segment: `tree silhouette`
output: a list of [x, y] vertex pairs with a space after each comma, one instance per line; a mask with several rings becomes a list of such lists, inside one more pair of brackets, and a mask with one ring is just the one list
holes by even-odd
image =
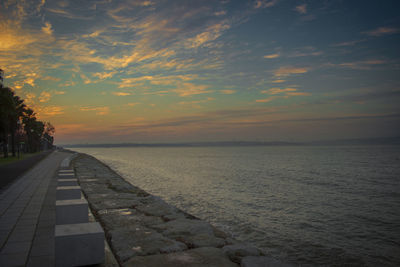
[[2, 145], [4, 157], [8, 157], [9, 138], [11, 141], [11, 145], [12, 155], [15, 156], [17, 142], [16, 141], [16, 133], [19, 132], [19, 137], [23, 136], [27, 141], [27, 147], [28, 152], [36, 152], [42, 149], [49, 149], [53, 147], [55, 127], [49, 122], [45, 123], [41, 121], [37, 120], [35, 113], [31, 108], [26, 107], [22, 98], [16, 95], [12, 89], [8, 87], [4, 87], [3, 81], [4, 79], [4, 71], [0, 68], [0, 144]]
[[0, 140], [2, 144], [4, 157], [8, 157], [8, 135], [10, 131], [10, 117], [12, 117], [14, 112], [15, 112], [15, 108], [14, 95], [10, 88], [1, 86], [0, 89]]

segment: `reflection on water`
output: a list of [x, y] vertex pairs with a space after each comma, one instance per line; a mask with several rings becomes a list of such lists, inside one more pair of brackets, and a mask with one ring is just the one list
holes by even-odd
[[400, 147], [378, 146], [328, 147], [298, 147], [245, 147], [113, 148], [76, 148], [75, 150], [93, 155], [106, 163], [135, 185], [198, 217], [204, 219], [233, 234], [236, 238], [253, 243], [274, 257], [295, 263], [325, 265], [400, 265], [399, 247], [400, 219]]

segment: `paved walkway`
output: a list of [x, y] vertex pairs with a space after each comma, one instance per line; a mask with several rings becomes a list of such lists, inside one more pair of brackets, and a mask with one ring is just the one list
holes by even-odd
[[28, 157], [21, 160], [3, 165], [0, 166], [1, 179], [0, 180], [0, 190], [5, 190], [8, 184], [10, 184], [17, 178], [33, 167], [39, 162], [52, 152], [52, 151], [48, 150], [50, 151], [45, 151], [35, 155], [31, 156]]
[[56, 172], [59, 167], [61, 162], [72, 154], [68, 153], [55, 151], [16, 181], [4, 191], [0, 192], [0, 266], [54, 266], [54, 245], [55, 241], [54, 237], [55, 217], [56, 185], [57, 187]]

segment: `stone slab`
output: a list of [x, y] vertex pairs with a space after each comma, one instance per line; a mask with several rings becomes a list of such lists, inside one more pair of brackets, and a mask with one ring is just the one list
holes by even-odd
[[55, 232], [55, 256], [56, 266], [76, 266], [100, 264], [104, 261], [104, 233], [99, 223], [96, 222], [92, 223], [75, 224], [63, 225], [56, 225]]
[[58, 173], [74, 173], [74, 170], [70, 169], [71, 170], [59, 170]]
[[56, 224], [59, 225], [65, 224], [88, 223], [88, 202], [84, 199], [74, 199], [72, 200], [60, 200], [56, 201]]
[[81, 190], [80, 186], [59, 186], [61, 187], [57, 187], [56, 194], [56, 199], [59, 200], [78, 199], [82, 198], [81, 197]]
[[71, 178], [67, 179], [59, 178], [58, 181], [58, 186], [62, 187], [63, 186], [78, 186], [78, 180], [75, 178]]
[[75, 174], [71, 173], [70, 175], [69, 173], [67, 174], [68, 173], [64, 174], [62, 173], [61, 175], [59, 172], [58, 177], [61, 178], [71, 178], [75, 177]]

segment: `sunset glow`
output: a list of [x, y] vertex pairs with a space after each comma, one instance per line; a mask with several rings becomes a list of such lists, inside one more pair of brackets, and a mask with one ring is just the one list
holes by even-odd
[[55, 141], [59, 144], [74, 143], [163, 142], [255, 140], [260, 141], [298, 141], [352, 138], [389, 137], [400, 135], [400, 21], [398, 1], [292, 1], [284, 0], [228, 1], [44, 1], [20, 1], [4, 0], [0, 5], [0, 67], [5, 73], [4, 84], [14, 89], [36, 113], [40, 120], [52, 122], [56, 129]]

